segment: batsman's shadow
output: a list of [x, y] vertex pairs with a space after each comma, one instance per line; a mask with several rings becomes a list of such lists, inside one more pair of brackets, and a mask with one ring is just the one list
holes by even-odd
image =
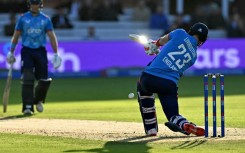
[[206, 140], [195, 140], [191, 141], [185, 141], [185, 142], [171, 148], [172, 150], [179, 149], [187, 149], [196, 147], [205, 143], [206, 142], [208, 141]]
[[145, 153], [149, 153], [152, 148], [146, 143], [141, 143], [123, 142], [113, 141], [109, 141], [104, 144], [103, 147], [99, 148], [95, 148], [83, 150], [66, 150], [62, 152], [83, 152], [100, 153], [114, 153], [123, 152], [125, 153], [130, 152]]
[[21, 115], [15, 115], [11, 116], [1, 117], [0, 120], [12, 120], [17, 119], [30, 117], [35, 116], [35, 114], [29, 115], [19, 114]]
[[180, 141], [184, 138], [190, 138], [190, 136], [181, 136], [161, 137], [154, 137], [140, 136], [136, 136], [138, 137], [133, 137], [116, 141], [110, 141], [105, 143], [103, 147], [99, 148], [95, 148], [84, 150], [66, 150], [62, 152], [82, 152], [101, 153], [109, 153], [128, 152], [132, 152], [147, 153], [151, 152], [152, 147], [147, 144], [150, 142], [165, 140], [169, 140], [173, 141], [173, 139], [181, 139], [177, 144], [179, 145], [171, 147], [169, 148], [173, 150], [176, 149], [188, 149], [196, 147], [206, 142], [208, 140], [200, 140], [186, 141], [183, 143], [179, 144]]
[[145, 142], [145, 143], [158, 141], [165, 140], [171, 140], [175, 139], [178, 140], [176, 139], [190, 138], [190, 136], [168, 136], [170, 137], [163, 136], [157, 137], [141, 136], [136, 136], [138, 137], [133, 137], [125, 139], [119, 140], [119, 142], [142, 142], [140, 143]]

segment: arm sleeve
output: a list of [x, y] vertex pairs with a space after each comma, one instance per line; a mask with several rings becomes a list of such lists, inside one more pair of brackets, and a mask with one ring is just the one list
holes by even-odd
[[23, 27], [22, 20], [22, 16], [20, 17], [19, 18], [16, 23], [15, 30], [22, 31]]
[[173, 39], [175, 36], [177, 32], [177, 30], [174, 30], [170, 32], [169, 35], [169, 40]]
[[181, 34], [185, 31], [182, 29], [178, 29], [171, 31], [169, 34], [169, 40], [174, 38], [175, 37], [179, 37], [177, 36]]
[[44, 30], [49, 31], [53, 31], [53, 25], [50, 18], [47, 18], [47, 22], [46, 29]]

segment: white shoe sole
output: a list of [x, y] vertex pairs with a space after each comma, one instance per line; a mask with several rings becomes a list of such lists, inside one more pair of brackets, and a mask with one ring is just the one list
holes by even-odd
[[148, 132], [147, 130], [147, 136], [157, 136], [157, 131], [154, 127], [152, 130], [151, 128]]
[[24, 110], [23, 114], [26, 115], [32, 115], [33, 113], [31, 110], [27, 109], [25, 110]]

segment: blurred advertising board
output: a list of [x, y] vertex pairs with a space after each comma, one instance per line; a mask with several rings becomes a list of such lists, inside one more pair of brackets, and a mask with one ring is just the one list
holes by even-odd
[[[63, 60], [62, 65], [58, 70], [54, 70], [50, 62], [49, 61], [49, 69], [51, 73], [60, 73], [65, 75], [69, 73], [73, 74], [80, 73], [87, 75], [92, 72], [99, 76], [102, 75], [108, 75], [102, 73], [109, 73], [120, 74], [119, 71], [122, 70], [124, 75], [131, 74], [136, 75], [155, 57], [153, 56], [149, 56], [145, 54], [142, 45], [131, 41], [91, 41], [75, 42], [69, 41], [67, 42], [59, 42], [59, 53]], [[196, 63], [187, 73], [192, 75], [209, 72], [213, 72], [242, 73], [245, 69], [245, 39], [210, 39], [202, 47], [198, 49], [198, 57]], [[9, 65], [6, 62], [6, 55], [10, 46], [10, 43], [0, 43], [0, 70], [7, 69]], [[18, 43], [15, 55], [17, 60], [14, 66], [15, 71], [20, 69], [20, 53], [21, 45]], [[47, 47], [48, 53], [48, 59], [51, 61], [53, 53], [49, 43]], [[132, 69], [136, 70], [135, 74]], [[126, 68], [128, 71], [124, 72]]]

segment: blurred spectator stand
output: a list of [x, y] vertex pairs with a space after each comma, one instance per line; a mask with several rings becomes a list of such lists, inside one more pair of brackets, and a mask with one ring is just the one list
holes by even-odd
[[150, 18], [151, 12], [150, 10], [146, 5], [144, 0], [139, 0], [137, 5], [136, 6], [133, 10], [132, 21], [139, 21], [148, 22]]
[[234, 13], [231, 17], [229, 23], [228, 21], [227, 30], [227, 37], [231, 38], [235, 38], [244, 37], [244, 30], [243, 32], [244, 25], [242, 20], [239, 14], [238, 13]]
[[205, 10], [207, 9], [206, 6], [200, 5], [198, 5], [194, 10], [193, 14], [191, 14], [191, 25], [196, 24], [194, 23], [201, 22], [207, 24], [208, 16], [206, 11]]
[[166, 15], [165, 16], [163, 8], [160, 4], [158, 7], [157, 5], [157, 9], [156, 12], [151, 15], [150, 20], [150, 28], [153, 29], [162, 29], [163, 31], [167, 31], [169, 27], [168, 19]]
[[73, 28], [73, 25], [71, 24], [66, 12], [65, 13], [65, 8], [61, 7], [57, 7], [59, 8], [56, 8], [57, 13], [53, 16], [52, 15], [52, 20], [51, 18], [54, 28], [61, 29], [69, 29]]
[[190, 20], [190, 16], [182, 14], [177, 14], [175, 17], [174, 21], [171, 25], [170, 30], [169, 28], [169, 33], [172, 29], [173, 30], [177, 28], [180, 28], [185, 30], [187, 33], [189, 30], [191, 25]]
[[70, 5], [69, 18], [69, 19], [74, 20], [78, 20], [79, 18], [79, 14], [78, 16], [79, 9], [81, 5], [81, 1], [79, 0], [72, 0]]
[[93, 20], [94, 16], [95, 13], [98, 13], [96, 12], [95, 11], [95, 5], [93, 5], [93, 0], [83, 0], [81, 3], [81, 4], [78, 11], [79, 20], [82, 21], [88, 21]]
[[[90, 26], [94, 27], [96, 31], [96, 36], [102, 41], [108, 41], [128, 40], [128, 34], [133, 33], [143, 34], [153, 39], [157, 38], [164, 33], [176, 28], [183, 28], [188, 31], [189, 26], [187, 21], [191, 21], [191, 24], [198, 22], [203, 22], [210, 26], [209, 39], [215, 38], [240, 37], [244, 37], [245, 25], [244, 27], [245, 13], [243, 7], [245, 4], [245, 0], [218, 0], [201, 0], [188, 2], [184, 0], [134, 0], [136, 1], [128, 0], [51, 0], [53, 1], [44, 0], [44, 7], [42, 11], [52, 17], [54, 17], [53, 20], [58, 40], [65, 41], [80, 41], [84, 40], [90, 30], [88, 30]], [[5, 26], [10, 23], [9, 9], [18, 15], [27, 11], [26, 0], [0, 0], [0, 25], [0, 34], [3, 36], [0, 41], [5, 42], [9, 42], [12, 36], [5, 36]], [[147, 15], [142, 18], [140, 17], [134, 17], [134, 10], [140, 1], [145, 2], [149, 10], [150, 8], [151, 15], [146, 22]], [[58, 7], [65, 9], [65, 15], [69, 23], [67, 24], [63, 18], [61, 24], [65, 23], [65, 26], [58, 26], [60, 23], [59, 18], [60, 14], [64, 14], [62, 11], [54, 9]], [[214, 18], [215, 15], [208, 16], [212, 13], [210, 12], [219, 14]], [[210, 8], [218, 8], [218, 13]], [[240, 17], [234, 16], [234, 12], [238, 13]], [[140, 10], [140, 15], [144, 14], [142, 10]], [[74, 26], [71, 30], [69, 25]], [[221, 14], [223, 16], [221, 20], [220, 19]], [[215, 24], [219, 21], [219, 25]]]
[[217, 3], [212, 2], [211, 4], [210, 2], [210, 14], [208, 16], [207, 21], [207, 25], [209, 28], [210, 29], [225, 29], [226, 25], [226, 22], [221, 12], [221, 10]]
[[159, 5], [156, 0], [145, 0], [146, 6], [150, 9], [151, 13], [152, 14], [156, 12], [157, 5]]
[[89, 26], [87, 29], [87, 34], [84, 38], [83, 36], [83, 40], [99, 40], [99, 38], [96, 33], [96, 30], [94, 26]]
[[12, 36], [15, 30], [16, 18], [16, 14], [13, 12], [12, 11], [9, 15], [9, 20], [10, 22], [8, 24], [4, 25], [4, 35], [7, 36]]
[[94, 16], [94, 20], [97, 21], [118, 21], [118, 13], [116, 9], [114, 8], [112, 8], [111, 1], [109, 0], [103, 0], [102, 2], [101, 0], [97, 6], [94, 11], [96, 12]]

